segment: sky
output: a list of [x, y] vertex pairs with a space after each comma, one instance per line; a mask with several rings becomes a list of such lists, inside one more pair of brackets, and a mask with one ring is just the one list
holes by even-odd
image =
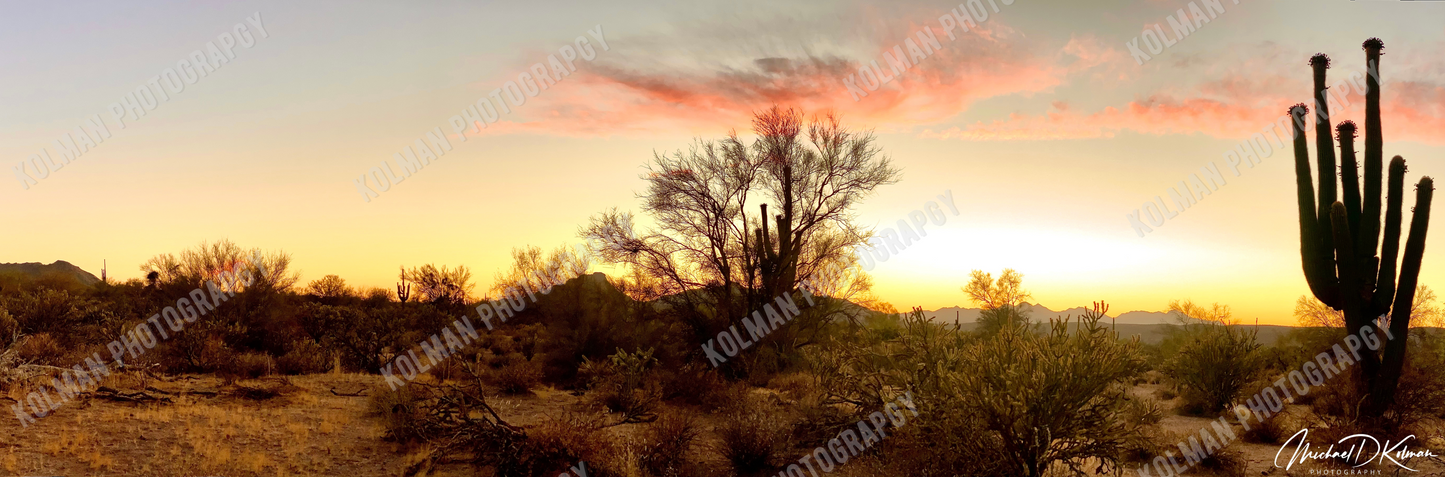
[[[1332, 56], [1331, 85], [1365, 69], [1361, 41], [1378, 35], [1387, 45], [1381, 71], [1385, 154], [1409, 160], [1408, 184], [1445, 170], [1445, 2], [1229, 0], [1193, 2], [1209, 19], [1178, 39], [1166, 18], [1192, 5], [1180, 0], [1098, 1], [982, 0], [969, 32], [941, 20], [958, 2], [800, 2], [772, 0], [712, 2], [124, 2], [7, 2], [0, 30], [0, 157], [5, 164], [0, 262], [70, 262], [98, 275], [103, 259], [113, 279], [139, 278], [144, 260], [219, 239], [291, 254], [302, 283], [334, 273], [354, 285], [394, 287], [399, 266], [466, 265], [486, 290], [515, 247], [575, 245], [578, 227], [606, 208], [639, 211], [642, 167], [653, 155], [747, 130], [752, 112], [776, 105], [840, 113], [846, 126], [875, 132], [878, 147], [902, 170], [902, 181], [879, 189], [856, 210], [861, 225], [886, 228], [950, 190], [960, 213], [872, 271], [876, 296], [900, 309], [971, 305], [960, 290], [972, 270], [1017, 269], [1037, 302], [1058, 310], [1106, 299], [1113, 313], [1162, 310], [1175, 298], [1230, 305], [1240, 320], [1292, 325], [1295, 299], [1307, 293], [1300, 266], [1292, 154], [1275, 146], [1257, 162], [1229, 166], [1227, 152], [1269, 127], [1293, 104], [1310, 100], [1309, 56], [1320, 51]], [[476, 131], [459, 115], [537, 64], [556, 80]], [[362, 179], [376, 195], [359, 192], [355, 180], [386, 164], [401, 176], [400, 154], [439, 128], [451, 149], [383, 191], [374, 179]], [[873, 60], [890, 73], [884, 54], [910, 38], [926, 51], [894, 79], [870, 92], [856, 77]], [[1212, 163], [1226, 182], [1181, 212], [1167, 192]], [[96, 116], [111, 134], [67, 164], [56, 143]], [[1428, 241], [1420, 282], [1445, 289], [1445, 243], [1437, 232]], [[1158, 196], [1177, 213], [1141, 237], [1127, 217]], [[1332, 119], [1363, 121], [1363, 95], [1344, 87]], [[1157, 24], [1172, 44], [1153, 54], [1145, 37], [1134, 54], [1129, 43]], [[46, 153], [62, 167], [41, 174], [28, 158]], [[152, 107], [133, 92], [166, 88]], [[915, 38], [927, 29], [940, 47]], [[548, 66], [571, 52], [571, 65]]]

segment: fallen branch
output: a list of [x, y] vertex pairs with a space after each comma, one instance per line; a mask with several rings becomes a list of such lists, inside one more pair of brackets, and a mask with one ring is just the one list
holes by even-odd
[[354, 393], [348, 393], [338, 392], [334, 387], [329, 391], [336, 396], [353, 397], [367, 396], [367, 389], [364, 388]]
[[149, 394], [144, 391], [126, 392], [103, 386], [101, 386], [91, 396], [115, 401], [130, 402], [163, 402], [168, 403], [173, 402], [169, 397], [159, 397]]

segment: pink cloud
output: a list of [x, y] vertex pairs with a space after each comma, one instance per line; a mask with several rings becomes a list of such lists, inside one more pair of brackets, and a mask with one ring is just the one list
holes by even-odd
[[[1011, 114], [1008, 118], [941, 130], [924, 130], [919, 136], [925, 138], [982, 140], [1043, 140], [1112, 137], [1122, 131], [1156, 135], [1195, 133], [1224, 138], [1243, 138], [1267, 128], [1286, 112], [1289, 105], [1308, 100], [1309, 86], [1301, 82], [1297, 86], [1307, 93], [1299, 97], [1285, 97], [1239, 78], [1214, 81], [1201, 87], [1196, 97], [1181, 98], [1160, 94], [1130, 102], [1122, 107], [1107, 107], [1092, 113], [1080, 113], [1055, 104], [1055, 110], [1036, 115]], [[1386, 138], [1413, 141], [1436, 145], [1445, 144], [1445, 85], [1412, 81], [1387, 82], [1382, 87], [1381, 107]], [[1363, 124], [1364, 97], [1353, 93], [1346, 98], [1350, 104], [1333, 104], [1330, 121], [1336, 123], [1349, 119]], [[1205, 92], [1224, 93], [1235, 100], [1211, 98]]]
[[[883, 131], [910, 130], [919, 124], [932, 124], [955, 117], [979, 100], [1001, 96], [1038, 94], [1067, 83], [1070, 76], [1089, 70], [1106, 71], [1115, 78], [1122, 76], [1099, 66], [1132, 63], [1124, 53], [1091, 36], [1075, 36], [1061, 47], [1030, 40], [996, 19], [951, 41], [935, 23], [905, 24], [873, 35], [860, 53], [845, 58], [837, 54], [790, 52], [754, 57], [711, 58], [690, 51], [685, 58], [663, 58], [642, 62], [607, 61], [587, 65], [518, 108], [519, 113], [487, 128], [478, 135], [525, 133], [577, 136], [652, 134], [667, 130], [710, 134], [746, 126], [751, 113], [775, 104], [797, 107], [809, 112], [831, 110], [842, 114], [852, 124], [866, 124]], [[932, 27], [942, 46], [882, 87], [855, 102], [847, 91], [842, 79], [874, 59], [886, 70], [882, 54], [923, 28]]]

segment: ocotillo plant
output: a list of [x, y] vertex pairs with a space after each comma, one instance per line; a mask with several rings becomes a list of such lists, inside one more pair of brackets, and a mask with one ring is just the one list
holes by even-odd
[[1416, 203], [1397, 278], [1396, 265], [1400, 236], [1405, 160], [1396, 155], [1388, 168], [1388, 188], [1383, 241], [1380, 236], [1382, 145], [1379, 97], [1379, 61], [1384, 42], [1373, 37], [1363, 43], [1367, 61], [1364, 181], [1362, 193], [1354, 145], [1357, 125], [1345, 120], [1337, 128], [1340, 145], [1342, 201], [1337, 201], [1335, 157], [1330, 131], [1325, 78], [1330, 59], [1322, 53], [1311, 58], [1319, 180], [1317, 196], [1311, 176], [1308, 147], [1303, 129], [1309, 110], [1303, 103], [1290, 108], [1297, 179], [1303, 270], [1311, 291], [1320, 301], [1344, 314], [1347, 332], [1358, 335], [1364, 328], [1386, 326], [1375, 319], [1388, 316], [1388, 340], [1381, 351], [1361, 350], [1359, 392], [1367, 398], [1361, 414], [1368, 417], [1380, 417], [1392, 402], [1404, 362], [1410, 316], [1426, 238], [1433, 187], [1431, 177], [1422, 177], [1416, 187]]

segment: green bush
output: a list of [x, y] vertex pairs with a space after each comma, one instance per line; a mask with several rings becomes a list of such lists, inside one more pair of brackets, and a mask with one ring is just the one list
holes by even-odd
[[995, 336], [1003, 330], [1018, 327], [1028, 328], [1032, 323], [1028, 312], [1022, 310], [1016, 306], [1002, 306], [995, 308], [982, 310], [977, 320], [978, 326], [975, 332], [979, 335], [985, 337]]
[[1042, 475], [1057, 465], [1077, 474], [1093, 468], [1116, 469], [1130, 456], [1127, 444], [1147, 427], [1136, 411], [1130, 415], [1128, 384], [1147, 367], [1138, 340], [1122, 341], [1099, 322], [1108, 308], [1098, 303], [1070, 333], [1068, 320], [1052, 320], [1046, 333], [1037, 333], [1023, 320], [1010, 320], [994, 336], [972, 340], [955, 328], [935, 325], [918, 308], [904, 320], [904, 330], [899, 338], [865, 350], [844, 345], [823, 354], [814, 369], [835, 403], [852, 405], [860, 417], [875, 410], [886, 400], [906, 389], [913, 392], [922, 417], [898, 432], [893, 455], [913, 475]]
[[656, 408], [663, 396], [661, 384], [653, 371], [656, 361], [653, 357], [653, 351], [651, 348], [630, 353], [619, 348], [604, 366], [584, 359], [584, 365], [587, 369], [586, 373], [592, 376], [593, 400], [605, 406], [608, 410], [622, 414], [622, 422], [647, 422], [656, 419]]
[[1244, 388], [1260, 377], [1265, 368], [1265, 360], [1254, 331], [1232, 324], [1206, 323], [1185, 325], [1183, 331], [1185, 338], [1177, 354], [1167, 362], [1163, 371], [1178, 390], [1183, 400], [1180, 409], [1186, 414], [1212, 416], [1224, 410], [1236, 400]]

